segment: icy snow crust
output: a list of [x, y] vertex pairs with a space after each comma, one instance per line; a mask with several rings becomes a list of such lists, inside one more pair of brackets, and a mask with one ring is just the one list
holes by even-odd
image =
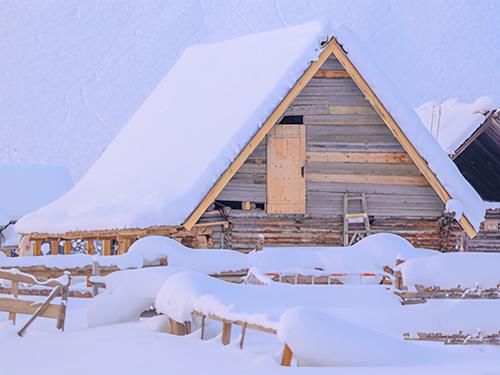
[[356, 37], [345, 27], [324, 27], [319, 21], [248, 36], [217, 44], [199, 45], [187, 49], [175, 65], [100, 158], [75, 187], [60, 199], [20, 220], [15, 228], [20, 232], [46, 232], [59, 233], [78, 230], [141, 228], [158, 225], [179, 225], [185, 220], [310, 64], [319, 54], [320, 42], [325, 39], [327, 30], [331, 30], [347, 50], [349, 57], [399, 124], [404, 132], [454, 199], [461, 201], [466, 215], [477, 230], [484, 217], [482, 201], [423, 125], [416, 114], [403, 100], [396, 90], [383, 76]]

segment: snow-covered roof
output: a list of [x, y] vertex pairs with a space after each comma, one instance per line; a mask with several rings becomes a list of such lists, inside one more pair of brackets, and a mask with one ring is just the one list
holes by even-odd
[[247, 36], [221, 43], [200, 45], [188, 48], [116, 138], [87, 173], [71, 191], [47, 206], [22, 218], [15, 227], [22, 233], [37, 232], [59, 233], [80, 230], [117, 229], [181, 224], [190, 214], [304, 72], [321, 52], [320, 44], [327, 34], [334, 34], [348, 52], [348, 56], [384, 104], [452, 197], [462, 202], [465, 214], [476, 229], [484, 216], [484, 209], [479, 197], [423, 125], [416, 114], [401, 98], [378, 70], [352, 33], [344, 27], [327, 29], [320, 21]]
[[438, 141], [443, 149], [449, 154], [453, 154], [486, 120], [485, 114], [489, 111], [493, 109], [493, 102], [491, 98], [484, 96], [479, 98], [473, 103], [462, 102], [457, 99], [450, 99], [441, 103], [431, 102], [426, 103], [416, 109], [417, 113], [424, 124]]

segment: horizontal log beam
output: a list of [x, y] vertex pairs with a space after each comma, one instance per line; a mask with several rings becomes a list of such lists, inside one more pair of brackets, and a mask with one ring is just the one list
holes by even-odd
[[350, 76], [348, 72], [344, 70], [333, 70], [330, 69], [326, 70], [320, 70], [315, 73], [314, 78], [324, 78], [337, 79], [341, 79], [350, 78]]
[[309, 173], [305, 176], [307, 181], [316, 182], [332, 182], [343, 183], [366, 184], [402, 185], [419, 186], [427, 186], [428, 184], [427, 180], [422, 176], [395, 176], [373, 175], [360, 175], [338, 174], [331, 174]]
[[329, 113], [335, 115], [376, 115], [376, 111], [370, 106], [352, 106], [342, 105], [344, 106], [338, 105], [330, 105], [329, 108]]
[[[0, 298], [0, 311], [24, 314], [32, 314], [44, 303], [40, 302], [27, 301], [11, 298]], [[40, 316], [48, 318], [58, 319], [63, 305], [49, 304], [46, 311], [42, 312]]]
[[401, 164], [411, 164], [412, 162], [411, 158], [404, 152], [318, 152], [310, 151], [312, 152], [307, 152], [306, 157], [308, 161], [329, 162], [363, 163], [378, 163]]

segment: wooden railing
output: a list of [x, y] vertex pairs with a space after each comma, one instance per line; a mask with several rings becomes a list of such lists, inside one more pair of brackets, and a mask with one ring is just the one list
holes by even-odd
[[[66, 307], [68, 296], [68, 292], [71, 276], [67, 273], [58, 279], [50, 279], [46, 281], [41, 281], [29, 274], [19, 272], [18, 270], [12, 270], [0, 270], [0, 279], [7, 280], [11, 282], [11, 291], [10, 289], [11, 298], [0, 298], [0, 311], [9, 312], [9, 319], [15, 324], [17, 314], [26, 314], [31, 316], [18, 332], [18, 336], [23, 336], [27, 329], [37, 317], [43, 317], [57, 320], [56, 327], [61, 330], [64, 330], [65, 319], [66, 315]], [[49, 287], [53, 288], [47, 297], [43, 302], [36, 302], [29, 300], [18, 299], [19, 284], [21, 283]], [[58, 304], [51, 303], [57, 296], [61, 296], [61, 302]]]

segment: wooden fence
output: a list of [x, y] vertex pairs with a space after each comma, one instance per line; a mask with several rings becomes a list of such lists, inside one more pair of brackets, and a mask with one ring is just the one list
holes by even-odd
[[[71, 278], [69, 274], [66, 274], [58, 280], [56, 279], [50, 279], [46, 281], [41, 281], [32, 275], [22, 273], [17, 270], [0, 270], [0, 279], [10, 281], [10, 290], [11, 298], [0, 298], [0, 311], [9, 312], [9, 319], [15, 324], [17, 314], [23, 314], [32, 315], [29, 319], [18, 332], [18, 336], [23, 336], [27, 329], [37, 317], [43, 317], [57, 320], [56, 327], [61, 330], [64, 330], [65, 319], [66, 315], [66, 307], [68, 296], [68, 291]], [[19, 284], [21, 283], [43, 286], [52, 288], [51, 292], [43, 302], [35, 302], [18, 298]], [[57, 304], [51, 302], [60, 295], [61, 299], [61, 303]]]

